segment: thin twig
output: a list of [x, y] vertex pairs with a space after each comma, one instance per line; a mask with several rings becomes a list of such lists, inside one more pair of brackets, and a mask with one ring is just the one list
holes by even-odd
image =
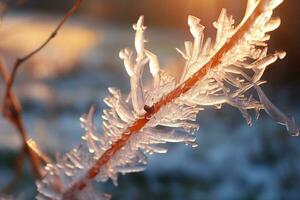
[[35, 151], [31, 149], [30, 145], [28, 145], [27, 140], [27, 135], [24, 124], [23, 120], [21, 107], [19, 101], [17, 97], [14, 93], [12, 89], [16, 76], [17, 72], [21, 65], [32, 57], [44, 48], [58, 33], [61, 28], [65, 23], [79, 8], [83, 0], [77, 0], [60, 22], [55, 29], [46, 40], [45, 42], [36, 49], [23, 57], [16, 60], [11, 75], [10, 74], [7, 67], [3, 61], [0, 65], [0, 74], [3, 78], [6, 85], [6, 89], [2, 111], [3, 112], [3, 116], [7, 118], [16, 128], [20, 134], [24, 147], [29, 158], [31, 162], [33, 171], [38, 178], [42, 177], [42, 172], [40, 166], [41, 162], [41, 158], [39, 156]]
[[[24, 149], [27, 153], [32, 164], [32, 169], [36, 177], [41, 177], [42, 173], [40, 167], [40, 160], [41, 160], [37, 154], [33, 151], [27, 143], [27, 134], [24, 125], [23, 118], [21, 112], [21, 106], [19, 101], [17, 97], [13, 91], [11, 90], [8, 97], [7, 101], [7, 105], [8, 107], [2, 110], [3, 114], [3, 116], [7, 118], [15, 127], [19, 133], [21, 137], [24, 148]], [[0, 74], [2, 77], [6, 85], [8, 83], [10, 75], [7, 67], [3, 60], [4, 59], [1, 59], [0, 68]]]
[[[53, 32], [50, 35], [42, 45], [41, 45], [36, 49], [23, 57], [17, 59], [13, 67], [12, 73], [11, 75], [8, 83], [6, 89], [5, 99], [7, 99], [12, 86], [15, 80], [16, 75], [18, 70], [21, 65], [32, 57], [44, 48], [51, 40], [55, 38], [61, 28], [65, 23], [79, 8], [83, 0], [77, 0], [70, 10], [68, 12], [60, 22]], [[5, 107], [5, 103], [4, 101], [4, 105]]]

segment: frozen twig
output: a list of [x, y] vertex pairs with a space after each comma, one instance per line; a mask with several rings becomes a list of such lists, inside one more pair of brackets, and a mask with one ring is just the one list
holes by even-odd
[[68, 189], [64, 191], [64, 199], [72, 199], [78, 190], [81, 191], [87, 186], [86, 182], [95, 178], [99, 174], [102, 167], [109, 162], [112, 157], [121, 149], [126, 145], [132, 135], [139, 132], [150, 121], [152, 116], [156, 114], [165, 106], [176, 99], [176, 98], [190, 90], [194, 85], [206, 75], [209, 70], [214, 68], [218, 66], [221, 61], [222, 56], [232, 48], [244, 35], [255, 21], [259, 15], [263, 12], [263, 7], [265, 3], [265, 0], [261, 0], [259, 4], [248, 19], [232, 37], [210, 60], [207, 64], [205, 64], [202, 68], [176, 88], [160, 100], [153, 105], [144, 115], [140, 117], [129, 127], [121, 134], [121, 138], [112, 144], [111, 148], [105, 151], [100, 158], [98, 158], [92, 166], [84, 177], [77, 182], [73, 183]]
[[[259, 110], [264, 110], [279, 123], [285, 125], [292, 136], [299, 136], [299, 130], [296, 124], [274, 106], [265, 96], [260, 88], [262, 75], [268, 65], [285, 56], [284, 52], [267, 55], [267, 41], [270, 37], [267, 33], [279, 27], [280, 23], [280, 18], [272, 18], [273, 10], [283, 2], [283, 0], [248, 0], [248, 7], [244, 18], [238, 27], [234, 27], [234, 18], [223, 9], [217, 21], [213, 23], [218, 32], [214, 42], [209, 38], [204, 42], [204, 27], [200, 24], [200, 20], [193, 16], [189, 16], [188, 23], [194, 42], [185, 41], [185, 51], [178, 50], [186, 60], [185, 68], [179, 82], [175, 82], [173, 78], [160, 68], [157, 56], [145, 47], [144, 32], [146, 28], [142, 15], [133, 27], [135, 31], [135, 51], [127, 48], [120, 51], [119, 56], [124, 62], [125, 69], [130, 77], [131, 90], [128, 98], [124, 97], [120, 90], [116, 88], [109, 88], [110, 95], [103, 100], [111, 108], [103, 110], [103, 134], [98, 133], [93, 123], [94, 107], [90, 109], [89, 113], [81, 117], [82, 126], [85, 130], [82, 143], [64, 156], [57, 158], [57, 164], [50, 164], [46, 166], [47, 174], [42, 181], [37, 182], [39, 194], [36, 199], [41, 200], [53, 199], [58, 200], [76, 199], [80, 200], [103, 199], [93, 192], [92, 180], [105, 182], [110, 179], [117, 185], [118, 173], [123, 174], [142, 171], [147, 167], [147, 154], [160, 153], [166, 153], [167, 149], [163, 144], [170, 142], [182, 142], [193, 147], [197, 146], [195, 135], [199, 125], [195, 123], [197, 114], [207, 106], [211, 106], [219, 108], [226, 103], [239, 109], [249, 126], [253, 123], [249, 110], [254, 110], [258, 117]], [[148, 63], [154, 84], [144, 88], [143, 81], [143, 69]], [[186, 131], [178, 133], [175, 129], [170, 131], [171, 128], [181, 128]], [[256, 100], [254, 95], [258, 95], [260, 100]], [[250, 89], [256, 90], [255, 94]]]

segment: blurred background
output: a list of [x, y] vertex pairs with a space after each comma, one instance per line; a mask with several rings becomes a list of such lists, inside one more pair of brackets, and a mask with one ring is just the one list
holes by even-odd
[[[206, 36], [214, 36], [215, 32], [211, 24], [218, 16], [223, 7], [227, 8], [238, 24], [245, 10], [246, 0], [168, 0], [85, 0], [79, 12], [63, 28], [57, 37], [41, 52], [24, 65], [18, 74], [15, 90], [22, 103], [26, 127], [29, 134], [47, 154], [53, 157], [57, 152], [64, 153], [77, 145], [83, 132], [80, 126], [79, 117], [88, 110], [91, 105], [98, 104], [96, 123], [101, 124], [101, 111], [105, 106], [102, 100], [108, 93], [107, 86], [120, 87], [124, 93], [129, 93], [129, 80], [118, 54], [120, 48], [133, 47], [134, 33], [131, 27], [140, 15], [145, 15], [145, 22], [148, 27], [146, 34], [147, 48], [159, 55], [160, 61], [170, 74], [178, 76], [184, 62], [175, 50], [175, 46], [181, 48], [185, 40], [191, 39], [186, 22], [189, 13], [198, 17], [206, 28]], [[120, 176], [118, 187], [113, 187], [111, 182], [102, 184], [103, 190], [113, 195], [113, 200], [154, 199], [191, 200], [232, 199], [263, 200], [300, 199], [300, 139], [290, 137], [286, 132], [285, 128], [275, 123], [263, 113], [260, 119], [248, 128], [240, 113], [233, 108], [225, 106], [222, 110], [209, 109], [200, 113], [198, 120], [201, 127], [198, 136], [199, 147], [195, 149], [182, 145], [172, 145], [168, 154], [151, 156], [147, 170], [142, 173]], [[270, 51], [280, 49], [288, 51], [287, 57], [268, 68], [263, 79], [269, 81], [263, 88], [274, 103], [286, 113], [295, 117], [296, 121], [300, 125], [300, 69], [299, 64], [300, 50], [300, 2], [295, 0], [287, 1], [276, 10], [276, 15], [280, 15], [282, 22], [281, 27], [271, 34]], [[0, 24], [0, 54], [10, 67], [18, 56], [19, 57], [34, 49], [45, 40], [74, 1], [44, 0], [36, 0], [16, 1], [2, 1], [8, 4], [9, 8]], [[14, 165], [22, 144], [16, 130], [0, 115], [0, 190], [14, 177]], [[28, 162], [24, 174], [11, 194], [20, 199], [34, 199], [35, 187]], [[2, 106], [4, 91], [4, 84], [0, 81], [0, 102]]]

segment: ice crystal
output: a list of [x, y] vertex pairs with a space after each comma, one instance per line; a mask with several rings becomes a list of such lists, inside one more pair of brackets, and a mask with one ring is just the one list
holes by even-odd
[[[146, 29], [143, 15], [133, 27], [135, 31], [135, 49], [124, 48], [120, 51], [119, 56], [124, 62], [125, 69], [130, 77], [131, 93], [125, 96], [118, 88], [108, 88], [110, 95], [103, 100], [110, 108], [103, 111], [103, 133], [99, 133], [93, 123], [93, 117], [96, 107], [91, 108], [88, 114], [81, 117], [82, 126], [85, 130], [82, 144], [61, 158], [57, 158], [57, 164], [48, 164], [46, 168], [48, 173], [41, 182], [37, 183], [39, 194], [37, 199], [103, 199], [109, 196], [102, 197], [93, 192], [91, 181], [94, 180], [104, 182], [111, 179], [116, 186], [119, 173], [123, 174], [142, 171], [147, 167], [147, 154], [160, 153], [166, 153], [167, 149], [164, 144], [170, 142], [182, 142], [192, 146], [196, 146], [194, 133], [198, 130], [198, 126], [195, 122], [197, 114], [208, 106], [219, 108], [224, 104], [228, 104], [239, 109], [248, 124], [252, 124], [252, 118], [248, 110], [254, 110], [258, 118], [260, 110], [264, 110], [277, 122], [284, 125], [294, 137], [300, 133], [293, 119], [289, 118], [271, 103], [262, 90], [261, 85], [266, 82], [260, 80], [267, 66], [285, 57], [285, 52], [279, 51], [268, 55], [266, 42], [271, 38], [267, 33], [276, 29], [280, 24], [280, 18], [272, 18], [273, 9], [277, 7], [283, 0], [249, 0], [245, 16], [240, 25], [234, 28], [234, 18], [223, 9], [218, 19], [213, 24], [217, 31], [215, 42], [210, 38], [204, 39], [204, 28], [196, 16], [188, 16], [188, 23], [190, 31], [193, 37], [193, 41], [185, 41], [184, 46], [185, 50], [176, 49], [182, 55], [186, 62], [180, 81], [176, 82], [174, 78], [161, 69], [157, 56], [145, 47], [144, 33]], [[144, 87], [142, 79], [144, 68], [149, 66], [154, 83], [148, 87]], [[177, 128], [184, 129], [185, 133], [179, 132]]]

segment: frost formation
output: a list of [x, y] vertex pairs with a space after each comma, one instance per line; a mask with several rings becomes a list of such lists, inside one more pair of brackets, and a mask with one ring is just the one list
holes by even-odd
[[[93, 123], [94, 107], [91, 108], [89, 113], [80, 119], [85, 132], [82, 143], [78, 148], [74, 149], [63, 157], [57, 159], [57, 164], [48, 164], [46, 168], [48, 173], [42, 181], [37, 183], [39, 194], [36, 198], [42, 200], [53, 199], [57, 200], [68, 199], [66, 192], [80, 181], [86, 186], [81, 190], [78, 185], [76, 199], [107, 199], [107, 195], [101, 196], [92, 191], [91, 179], [105, 183], [110, 178], [116, 186], [119, 173], [123, 174], [143, 171], [146, 167], [148, 154], [168, 152], [164, 143], [173, 142], [182, 142], [192, 146], [196, 146], [194, 133], [198, 130], [198, 126], [195, 122], [198, 112], [208, 107], [220, 108], [224, 104], [228, 104], [240, 110], [248, 125], [251, 125], [253, 121], [249, 111], [254, 110], [258, 119], [260, 109], [264, 110], [277, 122], [285, 126], [292, 136], [299, 136], [299, 130], [295, 124], [294, 120], [289, 118], [273, 105], [261, 89], [261, 85], [266, 82], [260, 80], [266, 68], [277, 60], [285, 58], [285, 52], [279, 51], [268, 55], [267, 42], [271, 38], [267, 33], [278, 28], [280, 24], [280, 18], [272, 18], [273, 11], [283, 0], [249, 0], [245, 16], [240, 26], [234, 27], [233, 17], [227, 13], [226, 9], [222, 10], [218, 19], [213, 24], [217, 31], [215, 42], [210, 38], [204, 39], [204, 26], [200, 25], [200, 20], [193, 16], [188, 16], [188, 24], [194, 40], [184, 42], [184, 50], [176, 49], [186, 61], [180, 81], [176, 82], [174, 77], [167, 74], [160, 66], [157, 56], [145, 47], [144, 33], [146, 29], [143, 15], [133, 27], [135, 31], [135, 49], [124, 48], [120, 51], [119, 56], [124, 62], [125, 69], [130, 77], [131, 93], [125, 96], [118, 88], [108, 88], [110, 95], [103, 100], [110, 108], [103, 110], [103, 133], [98, 133]], [[257, 18], [252, 26], [234, 46], [222, 56], [221, 61], [213, 68], [188, 91], [182, 94], [173, 101], [169, 102], [158, 110], [154, 110], [153, 105], [175, 89], [184, 85], [186, 81], [211, 60], [216, 53], [227, 44], [230, 39], [244, 24], [258, 5], [262, 4], [263, 11]], [[154, 82], [148, 87], [144, 87], [142, 79], [144, 68], [149, 67]], [[139, 120], [148, 120], [143, 127], [135, 130], [130, 129]], [[90, 173], [95, 166], [99, 168], [94, 177]], [[107, 161], [100, 165], [96, 165], [100, 159]], [[154, 113], [145, 119], [142, 118], [148, 113]], [[124, 145], [117, 148], [122, 141], [126, 141]], [[179, 132], [177, 128], [186, 130]]]

